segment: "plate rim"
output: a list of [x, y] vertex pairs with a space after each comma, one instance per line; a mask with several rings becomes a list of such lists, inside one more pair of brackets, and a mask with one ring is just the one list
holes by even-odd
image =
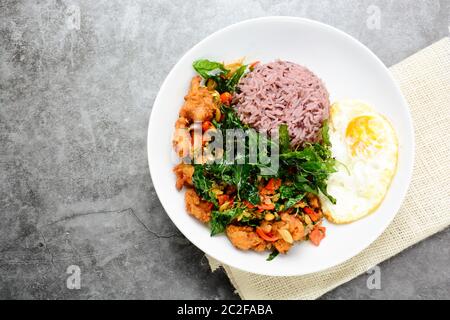
[[172, 67], [159, 88], [150, 113], [147, 134], [147, 143], [146, 145], [149, 170], [152, 180], [153, 187], [159, 199], [161, 199], [160, 194], [163, 190], [156, 185], [153, 180], [154, 175], [152, 169], [152, 156], [150, 152], [150, 143], [151, 129], [156, 121], [153, 115], [154, 106], [159, 104], [161, 90], [168, 85], [168, 80], [180, 62], [186, 56], [195, 49], [211, 39], [234, 28], [247, 24], [257, 23], [263, 21], [294, 22], [314, 25], [320, 28], [324, 28], [337, 33], [345, 37], [361, 48], [376, 61], [376, 62], [387, 74], [391, 80], [395, 91], [402, 101], [402, 108], [406, 109], [408, 131], [411, 133], [411, 151], [412, 157], [409, 161], [409, 166], [406, 170], [405, 175], [407, 178], [407, 185], [399, 195], [402, 200], [399, 204], [394, 214], [390, 216], [374, 235], [369, 238], [367, 242], [358, 252], [346, 254], [330, 265], [315, 269], [314, 271], [298, 272], [285, 272], [277, 273], [275, 269], [273, 273], [261, 271], [252, 271], [244, 268], [231, 262], [224, 262], [214, 254], [206, 253], [197, 243], [193, 241], [182, 230], [175, 219], [173, 219], [162, 200], [160, 202], [165, 212], [180, 232], [194, 245], [205, 254], [226, 265], [245, 272], [267, 276], [281, 277], [284, 276], [300, 276], [324, 271], [342, 264], [352, 258], [360, 254], [370, 246], [374, 241], [380, 237], [393, 221], [401, 207], [409, 190], [411, 183], [414, 165], [416, 144], [415, 143], [414, 126], [412, 117], [408, 103], [400, 89], [399, 85], [386, 65], [368, 47], [352, 36], [345, 32], [335, 27], [322, 22], [302, 17], [284, 16], [266, 16], [264, 17], [252, 18], [237, 22], [224, 27], [210, 34], [188, 49], [177, 61]]

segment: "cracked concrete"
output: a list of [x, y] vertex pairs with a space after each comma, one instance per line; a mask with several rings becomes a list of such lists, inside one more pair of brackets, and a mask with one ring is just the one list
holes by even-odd
[[[229, 24], [250, 18], [271, 15], [290, 15], [308, 17], [333, 25], [356, 37], [370, 48], [389, 66], [448, 34], [449, 1], [389, 1], [385, 0], [341, 1], [248, 1], [245, 6], [238, 0], [202, 1], [154, 1], [136, 0], [114, 1], [43, 0], [39, 2], [0, 0], [0, 298], [41, 299], [150, 299], [175, 298], [206, 299], [237, 298], [223, 271], [211, 273], [204, 255], [181, 235], [165, 213], [155, 193], [147, 168], [146, 138], [148, 119], [153, 101], [164, 78], [182, 54], [205, 36]], [[373, 291], [365, 288], [366, 274], [325, 295], [329, 299], [356, 298], [448, 298], [450, 289], [448, 265], [450, 232], [445, 230], [382, 264], [382, 289]], [[67, 269], [72, 264], [81, 268], [81, 290], [69, 290], [66, 285]], [[365, 27], [370, 5], [378, 6], [381, 16], [380, 29], [373, 30]]]

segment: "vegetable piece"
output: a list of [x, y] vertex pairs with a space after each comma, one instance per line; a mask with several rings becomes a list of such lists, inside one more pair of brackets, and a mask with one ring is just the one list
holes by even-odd
[[224, 232], [225, 229], [227, 225], [231, 223], [234, 219], [242, 213], [242, 209], [236, 208], [232, 208], [234, 209], [229, 209], [221, 212], [217, 211], [212, 211], [211, 214], [211, 221], [210, 225], [211, 229], [211, 236]]
[[218, 201], [218, 205], [221, 206], [226, 202], [230, 200], [229, 195], [225, 194], [221, 194], [223, 195], [218, 195], [217, 197]]
[[268, 182], [265, 187], [261, 189], [260, 194], [263, 195], [267, 195], [274, 194], [277, 189], [280, 188], [281, 184], [281, 179], [271, 178]]
[[322, 226], [316, 225], [309, 235], [309, 238], [312, 243], [317, 246], [319, 246], [320, 242], [325, 238], [326, 228]]
[[322, 141], [325, 146], [331, 146], [331, 144], [329, 136], [329, 125], [328, 120], [325, 120], [322, 125], [321, 131]]
[[204, 60], [198, 60], [193, 63], [193, 67], [199, 75], [203, 77], [206, 80], [210, 78], [210, 77], [214, 75], [213, 72], [223, 73], [227, 73], [229, 71], [227, 71], [222, 63], [210, 61], [206, 59], [202, 59]]
[[204, 132], [212, 128], [214, 128], [213, 124], [209, 121], [204, 121], [202, 124], [202, 131]]
[[242, 123], [242, 122], [236, 112], [231, 108], [224, 105], [222, 105], [221, 110], [221, 111], [224, 116], [224, 123], [222, 124], [222, 128], [225, 129], [247, 129], [248, 127]]
[[[229, 70], [221, 63], [208, 60], [204, 59], [202, 60], [198, 60], [193, 63], [193, 67], [196, 71], [202, 78], [206, 80], [206, 84], [209, 89], [214, 89], [221, 93], [224, 92], [234, 92], [236, 86], [241, 78], [244, 74], [247, 68], [247, 65], [242, 65], [236, 69]], [[210, 80], [214, 81], [214, 85], [211, 81]]]
[[224, 65], [225, 69], [229, 70], [229, 72], [227, 75], [229, 79], [243, 64], [244, 58], [241, 58], [231, 63]]
[[279, 139], [280, 153], [285, 153], [290, 151], [290, 141], [289, 137], [288, 126], [285, 124], [283, 124], [279, 126]]
[[293, 206], [296, 208], [302, 208], [306, 207], [307, 204], [303, 201], [300, 201]]
[[302, 198], [303, 200], [304, 194], [301, 194], [293, 198], [291, 198], [287, 201], [285, 205], [285, 209], [288, 209], [294, 206], [301, 201]]
[[213, 181], [210, 179], [208, 179], [205, 173], [205, 166], [197, 164], [194, 167], [194, 173], [192, 179], [196, 192], [204, 199], [213, 203], [217, 206], [216, 194], [212, 191]]
[[270, 204], [263, 204], [257, 205], [258, 209], [261, 210], [271, 210], [275, 209], [275, 205], [272, 203], [268, 203]]
[[221, 94], [220, 97], [221, 102], [227, 106], [230, 106], [232, 98], [232, 96], [229, 92], [225, 92]]
[[256, 66], [261, 62], [259, 61], [256, 61], [252, 62], [249, 66], [250, 71], [253, 71]]
[[[327, 193], [326, 182], [327, 179], [330, 174], [336, 171], [335, 166], [336, 162], [334, 158], [332, 158], [330, 147], [316, 143], [313, 144], [307, 144], [303, 149], [280, 154], [281, 167], [295, 168], [295, 177], [297, 181], [295, 187], [298, 191], [307, 192], [318, 195], [319, 191], [323, 193], [334, 205], [336, 201], [332, 196]], [[292, 176], [292, 172], [285, 172], [285, 176]]]
[[230, 209], [230, 206], [231, 208], [233, 204], [232, 201], [227, 201], [223, 203], [223, 204], [219, 206], [219, 212], [222, 212], [226, 210]]
[[275, 215], [271, 213], [267, 213], [264, 217], [265, 220], [268, 221], [272, 221], [275, 217]]
[[217, 87], [217, 83], [211, 78], [209, 78], [206, 82], [206, 86], [209, 90], [213, 90]]
[[243, 201], [243, 202], [246, 206], [247, 208], [252, 209], [256, 207], [248, 201], [246, 200]]
[[220, 122], [222, 117], [222, 116], [221, 112], [219, 108], [217, 108], [215, 114], [215, 120], [216, 122]]
[[227, 83], [227, 87], [230, 92], [234, 92], [235, 90], [235, 88], [241, 78], [244, 74], [247, 68], [247, 66], [245, 65], [243, 65], [236, 70], [228, 81]]
[[320, 215], [314, 211], [314, 210], [309, 207], [304, 207], [303, 210], [311, 219], [314, 222], [318, 221], [320, 219]]
[[276, 257], [277, 257], [279, 253], [277, 250], [273, 250], [275, 251], [272, 251], [266, 260], [267, 261], [271, 261]]
[[271, 178], [268, 182], [264, 189], [266, 189], [273, 192], [274, 191], [278, 189], [281, 185], [281, 179]]
[[267, 234], [259, 227], [257, 227], [256, 230], [256, 232], [260, 238], [261, 237], [264, 241], [265, 240], [269, 242], [274, 242], [278, 240], [279, 238], [279, 237], [274, 235], [270, 233], [267, 233]]

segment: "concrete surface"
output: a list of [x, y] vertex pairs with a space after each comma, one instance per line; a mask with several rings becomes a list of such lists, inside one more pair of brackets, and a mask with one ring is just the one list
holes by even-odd
[[[227, 278], [221, 271], [211, 274], [203, 254], [180, 234], [166, 215], [155, 194], [147, 167], [146, 140], [147, 124], [153, 101], [165, 76], [184, 52], [207, 35], [229, 24], [250, 18], [269, 15], [289, 15], [313, 18], [335, 26], [356, 37], [370, 48], [389, 66], [449, 34], [449, 1], [245, 1], [154, 1], [82, 1], [72, 0], [10, 1], [0, 0], [0, 299], [152, 298], [237, 299]], [[449, 255], [450, 232], [447, 230], [430, 238], [381, 265], [382, 290], [369, 290], [366, 286], [366, 274], [323, 296], [332, 299], [357, 298], [450, 298]], [[72, 265], [80, 266], [82, 289], [67, 289], [67, 268]], [[379, 28], [368, 27], [366, 20], [378, 12], [381, 18]]]

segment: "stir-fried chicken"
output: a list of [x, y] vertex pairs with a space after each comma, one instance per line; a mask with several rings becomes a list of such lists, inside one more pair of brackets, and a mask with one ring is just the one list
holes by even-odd
[[216, 109], [217, 109], [217, 105], [215, 101], [211, 91], [206, 87], [200, 85], [201, 79], [199, 76], [195, 76], [191, 81], [190, 89], [188, 93], [185, 97], [185, 102], [180, 111], [179, 116], [187, 119], [191, 122], [198, 121], [208, 121], [212, 119]]
[[208, 202], [209, 201], [202, 200], [193, 188], [187, 188], [185, 195], [185, 202], [187, 211], [193, 216], [202, 222], [206, 223], [210, 221], [211, 217], [212, 203]]
[[195, 76], [191, 81], [190, 89], [188, 93], [185, 97], [185, 101], [179, 112], [179, 117], [175, 124], [175, 132], [173, 138], [173, 146], [178, 156], [182, 158], [192, 156], [193, 150], [191, 134], [189, 130], [190, 126], [193, 122], [199, 122], [210, 121], [218, 109], [217, 101], [216, 103], [212, 92], [206, 87], [200, 85], [201, 79], [199, 76]]
[[273, 223], [272, 228], [272, 233], [279, 235], [279, 239], [273, 243], [275, 247], [280, 253], [286, 253], [292, 246], [294, 241], [298, 241], [303, 239], [304, 235], [304, 228], [302, 223], [296, 215], [291, 215], [287, 213], [280, 214], [281, 220]]
[[291, 234], [294, 241], [299, 241], [303, 239], [304, 237], [304, 227], [302, 223], [298, 217], [294, 215], [291, 215], [287, 213], [283, 213], [279, 216], [281, 217], [281, 221], [286, 223], [288, 226], [288, 230]]
[[[273, 246], [279, 253], [286, 253], [292, 246], [294, 242], [303, 240], [305, 235], [303, 225], [298, 216], [285, 213], [280, 214], [281, 219], [277, 221], [263, 221], [259, 227], [258, 233], [255, 228], [248, 226], [229, 225], [226, 230], [227, 235], [228, 237], [235, 247], [244, 250], [249, 250], [262, 251]], [[257, 234], [262, 232], [268, 236], [262, 238]]]
[[244, 226], [228, 225], [226, 229], [226, 233], [228, 237], [234, 246], [242, 250], [247, 250], [251, 249], [257, 251], [264, 251], [267, 247], [267, 242], [260, 238], [254, 230], [254, 228], [249, 226]]
[[192, 143], [191, 136], [189, 130], [189, 121], [185, 118], [179, 117], [175, 124], [175, 131], [173, 137], [173, 146], [175, 151], [180, 158], [184, 158], [190, 156], [192, 152]]
[[194, 172], [194, 168], [192, 165], [188, 164], [181, 163], [176, 166], [175, 166], [173, 170], [176, 176], [176, 189], [181, 190], [184, 185], [190, 187], [194, 186], [193, 185], [192, 178]]

